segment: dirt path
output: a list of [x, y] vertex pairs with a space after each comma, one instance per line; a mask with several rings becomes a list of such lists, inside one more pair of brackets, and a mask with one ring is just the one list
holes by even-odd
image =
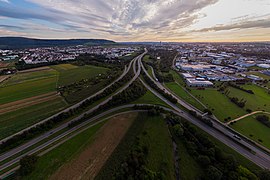
[[270, 116], [270, 112], [258, 111], [254, 111], [254, 112], [247, 114], [235, 119], [228, 122], [225, 124], [229, 124], [228, 125], [234, 122], [238, 121], [242, 119], [250, 116], [256, 114], [261, 113], [265, 114], [269, 114]]
[[19, 73], [26, 73], [40, 71], [49, 70], [53, 70], [48, 66], [44, 66], [46, 67], [42, 67], [30, 69], [19, 71]]
[[48, 93], [33, 97], [17, 101], [0, 105], [0, 115], [5, 113], [10, 112], [26, 107], [37, 104], [51, 100], [56, 99], [56, 98], [61, 96], [57, 95], [57, 92], [51, 92], [49, 93]]
[[98, 132], [95, 136], [95, 141], [84, 150], [74, 159], [60, 168], [50, 179], [53, 180], [64, 180], [68, 179], [70, 180], [93, 179], [97, 175], [100, 170], [122, 139], [135, 118], [137, 117], [137, 113], [126, 113], [128, 114], [119, 115], [110, 119]]

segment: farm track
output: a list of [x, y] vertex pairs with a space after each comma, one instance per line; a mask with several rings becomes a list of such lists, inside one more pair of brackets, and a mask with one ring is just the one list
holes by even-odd
[[35, 97], [28, 98], [21, 100], [20, 100], [13, 102], [0, 105], [0, 115], [6, 113], [14, 111], [20, 109], [30, 106], [34, 105], [51, 100], [58, 98], [56, 97], [61, 97], [56, 93], [58, 92], [52, 92], [44, 94], [37, 96], [33, 96]]

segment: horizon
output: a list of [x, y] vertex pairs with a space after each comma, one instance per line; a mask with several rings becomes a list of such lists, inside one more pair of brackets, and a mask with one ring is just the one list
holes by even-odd
[[270, 5], [269, 0], [240, 0], [236, 1], [230, 0], [181, 0], [183, 1], [171, 0], [163, 1], [159, 0], [149, 1], [150, 0], [134, 1], [123, 0], [107, 1], [103, 0], [99, 1], [92, 0], [88, 1], [82, 0], [77, 1], [67, 0], [60, 1], [56, 0], [0, 0], [0, 36], [11, 36], [41, 39], [107, 39], [119, 42], [157, 42], [161, 41], [166, 42], [266, 42], [270, 41], [270, 13], [268, 12]]
[[111, 39], [93, 38], [58, 38], [37, 38], [33, 37], [19, 36], [0, 36], [0, 38], [23, 38], [28, 39], [45, 40], [92, 40], [90, 39], [97, 40], [105, 40], [112, 41], [116, 43], [270, 43], [270, 40], [262, 41], [190, 41], [186, 42], [182, 41], [115, 41]]

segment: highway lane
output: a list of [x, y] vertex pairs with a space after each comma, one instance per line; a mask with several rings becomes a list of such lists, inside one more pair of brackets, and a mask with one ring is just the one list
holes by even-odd
[[62, 113], [67, 112], [70, 110], [78, 107], [87, 100], [88, 100], [103, 92], [108, 88], [110, 87], [116, 82], [123, 78], [129, 71], [131, 67], [131, 66], [135, 60], [137, 60], [138, 57], [135, 57], [129, 64], [127, 68], [125, 65], [125, 67], [122, 74], [115, 80], [111, 83], [105, 87], [94, 94], [79, 102], [57, 113], [45, 119], [22, 130], [12, 135], [0, 140], [0, 144], [5, 141], [19, 134], [23, 133], [23, 132], [32, 128], [49, 120], [52, 118], [57, 116]]
[[[94, 111], [111, 100], [112, 98], [112, 96], [116, 95], [122, 92], [127, 88], [137, 79], [140, 74], [140, 72], [136, 72], [136, 73], [132, 79], [119, 90], [108, 98], [99, 104], [89, 110], [74, 118], [70, 121], [63, 124], [54, 129], [47, 132], [42, 135], [31, 140], [26, 143], [7, 152], [0, 155], [0, 161], [4, 161], [4, 160], [9, 158], [26, 149], [41, 141], [58, 132], [66, 128], [71, 121], [76, 121], [82, 118], [86, 115], [93, 112]], [[136, 64], [139, 58], [140, 60], [144, 55], [146, 53], [143, 53], [143, 54], [137, 57], [131, 62], [130, 63], [128, 69], [127, 67], [127, 72], [129, 71], [132, 66], [132, 64]], [[134, 68], [136, 66], [133, 66], [133, 70]]]

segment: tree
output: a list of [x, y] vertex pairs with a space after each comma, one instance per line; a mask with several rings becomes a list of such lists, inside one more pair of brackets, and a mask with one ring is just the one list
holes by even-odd
[[215, 167], [213, 166], [209, 166], [206, 173], [206, 179], [209, 180], [219, 180], [221, 179], [223, 174], [222, 173], [222, 172]]
[[208, 115], [210, 115], [211, 117], [212, 113], [209, 109], [204, 109], [204, 113], [208, 113]]
[[211, 162], [208, 156], [203, 155], [199, 155], [198, 160], [200, 164], [204, 167], [208, 167], [209, 166]]
[[179, 137], [181, 137], [184, 133], [184, 131], [181, 125], [180, 124], [176, 124], [178, 125], [173, 126], [173, 130], [175, 134]]
[[[258, 179], [255, 174], [254, 174], [246, 168], [240, 165], [237, 170], [237, 171], [240, 176], [249, 180], [258, 180]], [[265, 180], [264, 178], [263, 180]]]
[[259, 178], [262, 180], [270, 180], [270, 171], [268, 170], [261, 170], [263, 171], [259, 172]]
[[31, 173], [35, 168], [38, 158], [36, 155], [28, 155], [24, 157], [20, 160], [20, 166], [19, 173], [21, 176], [25, 176]]

